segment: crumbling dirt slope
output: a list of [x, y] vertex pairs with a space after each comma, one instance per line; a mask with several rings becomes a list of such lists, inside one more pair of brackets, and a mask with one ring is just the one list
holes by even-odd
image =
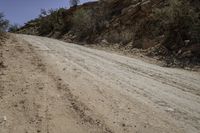
[[200, 87], [200, 73], [177, 69], [165, 68], [150, 64], [137, 59], [122, 56], [88, 48], [51, 39], [39, 37], [23, 35], [11, 35], [9, 39], [2, 45], [1, 50], [3, 53], [3, 62], [5, 66], [1, 67], [0, 106], [0, 132], [3, 133], [13, 132], [18, 133], [67, 133], [65, 132], [74, 133], [131, 133], [135, 132], [148, 133], [198, 133], [200, 129], [199, 123], [200, 121]]

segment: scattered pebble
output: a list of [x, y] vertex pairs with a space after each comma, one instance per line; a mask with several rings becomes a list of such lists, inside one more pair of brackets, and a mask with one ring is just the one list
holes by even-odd
[[7, 117], [5, 116], [3, 116], [3, 120], [6, 121], [7, 121]]
[[166, 111], [173, 112], [174, 112], [174, 109], [172, 108], [167, 108]]
[[126, 126], [123, 122], [122, 126], [125, 127]]
[[39, 87], [39, 90], [42, 90], [43, 88], [44, 87]]

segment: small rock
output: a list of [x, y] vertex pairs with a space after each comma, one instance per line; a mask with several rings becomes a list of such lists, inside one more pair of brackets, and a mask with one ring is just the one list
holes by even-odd
[[109, 44], [107, 40], [105, 40], [105, 39], [101, 41], [103, 45], [104, 44]]
[[122, 126], [125, 127], [126, 126], [123, 122]]
[[184, 41], [186, 46], [190, 43], [190, 40], [186, 40]]
[[43, 88], [44, 87], [39, 87], [39, 90], [42, 90]]
[[173, 112], [174, 112], [174, 109], [172, 108], [167, 108], [166, 111]]
[[6, 121], [7, 121], [7, 117], [5, 116], [3, 116], [3, 120]]
[[178, 55], [182, 53], [182, 50], [179, 50], [177, 54]]
[[192, 52], [191, 51], [187, 51], [185, 52], [180, 56], [185, 57], [191, 57], [192, 56]]

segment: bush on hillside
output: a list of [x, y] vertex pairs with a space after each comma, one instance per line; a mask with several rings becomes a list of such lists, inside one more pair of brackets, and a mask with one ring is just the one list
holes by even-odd
[[47, 16], [48, 14], [48, 13], [45, 9], [41, 9], [39, 16], [39, 18], [42, 18]]
[[10, 25], [8, 29], [8, 32], [13, 32], [14, 33], [18, 31], [18, 28], [19, 30], [21, 26], [17, 24], [12, 24], [14, 25]]
[[164, 30], [165, 38], [163, 45], [170, 50], [177, 50], [183, 46], [184, 46], [186, 41], [189, 41], [189, 44], [199, 44], [200, 42], [200, 17], [199, 19], [200, 12], [196, 12], [192, 7], [188, 1], [184, 0], [170, 0], [169, 2], [169, 6], [166, 7], [161, 9], [156, 9], [154, 13], [156, 19], [158, 20], [159, 30]]
[[85, 40], [89, 42], [92, 41], [94, 41], [95, 35], [97, 35], [101, 33], [105, 28], [108, 23], [106, 13], [108, 12], [99, 9], [93, 8], [95, 9], [81, 9], [76, 11], [73, 15], [72, 22], [72, 26], [73, 26], [72, 30], [75, 34], [76, 35], [78, 40]]
[[84, 38], [91, 35], [94, 32], [95, 28], [95, 20], [92, 16], [92, 11], [90, 10], [86, 10], [82, 9], [77, 11], [76, 11], [74, 15], [72, 20], [73, 26], [73, 30], [80, 39], [83, 38]]
[[49, 22], [47, 18], [43, 18], [39, 21], [39, 25], [40, 25], [38, 29], [39, 34], [42, 35], [47, 35], [53, 30], [53, 26], [51, 22], [50, 21]]
[[7, 29], [9, 25], [9, 21], [4, 18], [4, 15], [1, 11], [0, 14], [0, 32], [3, 32], [7, 30], [5, 29]]
[[69, 2], [70, 6], [74, 7], [78, 5], [79, 2], [80, 4], [80, 0], [69, 0]]
[[63, 8], [62, 8], [55, 10], [51, 9], [47, 11], [43, 12], [45, 11], [41, 10], [41, 14], [38, 16], [42, 16], [40, 17], [39, 26], [38, 30], [40, 35], [47, 35], [49, 34], [57, 31], [61, 33], [59, 34], [62, 34], [68, 30], [67, 28], [67, 24], [64, 19], [64, 18], [63, 14], [64, 16], [65, 9]]

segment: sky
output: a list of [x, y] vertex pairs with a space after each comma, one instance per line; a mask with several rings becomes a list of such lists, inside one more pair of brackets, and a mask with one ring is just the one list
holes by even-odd
[[[22, 25], [28, 21], [35, 18], [40, 14], [40, 10], [43, 9], [47, 9], [47, 10], [52, 8], [55, 9], [61, 7], [65, 7], [65, 8], [69, 7], [69, 0], [0, 0], [0, 12], [3, 12], [5, 16], [5, 18], [9, 20], [11, 24], [15, 24], [14, 23]], [[83, 3], [90, 1], [95, 1], [93, 0], [80, 0], [82, 4]]]

